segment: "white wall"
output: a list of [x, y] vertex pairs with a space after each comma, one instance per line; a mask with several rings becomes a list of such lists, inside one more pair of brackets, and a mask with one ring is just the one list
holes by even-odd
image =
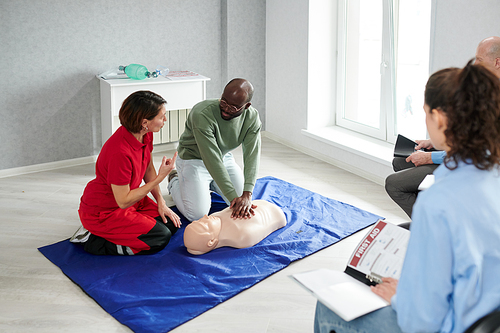
[[[305, 111], [307, 107], [308, 77], [308, 0], [296, 0], [292, 1], [284, 0], [267, 0], [266, 6], [266, 131], [288, 140], [295, 141], [295, 137], [305, 125], [307, 120], [307, 115]], [[269, 96], [269, 92], [274, 96]]]
[[310, 55], [308, 63], [308, 104], [308, 110], [314, 110], [314, 112], [308, 112], [307, 128], [311, 130], [327, 126], [332, 126], [336, 123], [334, 113], [330, 111], [335, 108], [336, 98], [336, 73], [337, 27], [336, 23], [337, 13], [337, 5], [336, 1], [326, 0], [309, 1], [309, 18], [314, 17], [314, 20], [309, 20], [308, 24], [310, 32], [308, 38], [308, 54]]
[[225, 29], [227, 36], [227, 57], [226, 62], [227, 66], [227, 70], [222, 73], [227, 75], [223, 80], [223, 84], [236, 77], [243, 77], [249, 80], [255, 88], [252, 104], [259, 112], [264, 128], [265, 126], [265, 94], [266, 90], [265, 85], [265, 37], [266, 17], [265, 12], [266, 8], [265, 4], [265, 0], [228, 0], [227, 13], [227, 29]]
[[[308, 91], [308, 79], [316, 73], [309, 72], [308, 63], [316, 60], [313, 53], [308, 53], [310, 28], [316, 28], [315, 22], [309, 22], [309, 4], [316, 6], [323, 0], [267, 0], [266, 7], [266, 131], [270, 137], [285, 144], [382, 184], [386, 176], [393, 172], [390, 163], [363, 157], [350, 151], [304, 135], [302, 130], [307, 126], [308, 114], [314, 114], [314, 110], [308, 110], [308, 100], [313, 94]], [[474, 55], [477, 44], [481, 39], [493, 35], [500, 35], [500, 24], [498, 24], [498, 13], [500, 13], [500, 0], [479, 0], [475, 1], [459, 0], [433, 0], [432, 11], [433, 17], [431, 31], [431, 72], [443, 67], [462, 66]], [[325, 97], [325, 105], [334, 105], [330, 95]]]
[[430, 69], [431, 73], [444, 68], [453, 66], [458, 67], [464, 67], [468, 60], [475, 56], [475, 51], [478, 43], [483, 39], [494, 35], [500, 36], [500, 0], [477, 0], [473, 1], [467, 0], [433, 0], [432, 8], [433, 12], [431, 35], [431, 43]]

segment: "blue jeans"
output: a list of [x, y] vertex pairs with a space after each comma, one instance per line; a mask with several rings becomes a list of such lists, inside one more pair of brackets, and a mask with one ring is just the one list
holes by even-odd
[[328, 308], [318, 301], [317, 302], [314, 325], [314, 333], [329, 333], [334, 330], [337, 333], [402, 333], [402, 332], [397, 323], [397, 318], [396, 313], [391, 306], [388, 306], [365, 315], [348, 322], [345, 321]]
[[[202, 161], [198, 159], [186, 160], [177, 157], [176, 166], [178, 177], [174, 177], [168, 184], [168, 189], [179, 211], [191, 222], [199, 219], [209, 212], [211, 205], [211, 200], [210, 191], [215, 191], [220, 195], [229, 206], [230, 202], [224, 196]], [[224, 167], [226, 168], [234, 188], [238, 196], [241, 196], [243, 192], [244, 178], [242, 170], [236, 163], [232, 154], [228, 152], [223, 158]]]

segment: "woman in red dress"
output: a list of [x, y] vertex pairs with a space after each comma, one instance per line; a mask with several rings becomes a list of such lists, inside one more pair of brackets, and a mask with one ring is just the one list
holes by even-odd
[[[180, 218], [168, 208], [162, 196], [159, 185], [174, 167], [177, 153], [170, 159], [164, 156], [157, 174], [151, 159], [153, 132], [158, 132], [163, 126], [166, 119], [166, 102], [161, 96], [149, 91], [137, 91], [126, 98], [119, 112], [121, 125], [103, 146], [96, 163], [96, 178], [88, 183], [81, 199], [79, 214], [83, 227], [91, 233], [84, 243], [85, 251], [94, 254], [127, 255], [155, 253], [163, 249], [180, 226]], [[150, 192], [155, 199], [156, 203], [148, 196]]]

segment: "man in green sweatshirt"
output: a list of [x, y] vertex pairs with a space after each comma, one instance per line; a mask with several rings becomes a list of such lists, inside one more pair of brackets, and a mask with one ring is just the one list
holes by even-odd
[[[244, 79], [238, 78], [230, 81], [226, 86], [220, 99], [205, 100], [195, 105], [190, 112], [186, 121], [185, 130], [179, 139], [178, 156], [176, 163], [177, 172], [173, 171], [169, 176], [168, 189], [178, 209], [190, 222], [199, 219], [208, 213], [211, 205], [210, 190], [219, 193], [232, 210], [232, 218], [251, 218], [254, 214], [252, 203], [252, 193], [255, 183], [259, 166], [261, 141], [260, 137], [261, 123], [257, 110], [250, 105], [254, 90], [251, 83]], [[242, 145], [244, 170], [237, 165], [231, 153], [236, 148]]]

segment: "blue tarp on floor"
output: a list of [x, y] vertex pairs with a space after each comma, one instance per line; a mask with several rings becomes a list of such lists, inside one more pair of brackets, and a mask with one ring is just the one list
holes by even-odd
[[[287, 225], [271, 234], [257, 245], [247, 249], [220, 248], [200, 256], [195, 256], [188, 253], [183, 245], [183, 232], [187, 221], [182, 217], [183, 226], [172, 238], [167, 247], [157, 254], [138, 256], [96, 256], [85, 253], [82, 246], [73, 244], [67, 240], [40, 248], [40, 252], [56, 265], [103, 308], [119, 321], [136, 332], [166, 332], [199, 315], [287, 266], [292, 262], [318, 251], [377, 221], [380, 217], [350, 205], [328, 198], [273, 177], [267, 177], [257, 180], [252, 198], [270, 201], [282, 208], [287, 218]], [[227, 207], [220, 197], [214, 193], [212, 211], [217, 211]]]

